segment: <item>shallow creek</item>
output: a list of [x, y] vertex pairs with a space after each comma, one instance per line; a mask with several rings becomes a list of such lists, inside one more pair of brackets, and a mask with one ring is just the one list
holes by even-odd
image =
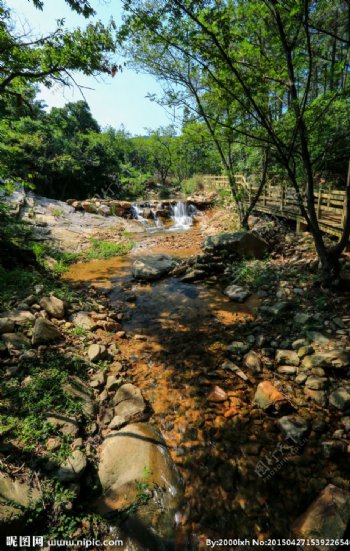
[[[255, 537], [267, 534], [267, 512], [257, 511], [256, 506], [264, 511], [264, 501], [259, 504], [256, 485], [257, 474], [242, 481], [237, 489], [237, 473], [239, 461], [243, 461], [246, 469], [253, 469], [259, 457], [247, 458], [248, 448], [258, 447], [254, 433], [257, 426], [250, 427], [249, 409], [255, 380], [243, 381], [235, 374], [223, 368], [222, 364], [227, 359], [226, 346], [234, 340], [239, 340], [246, 324], [255, 317], [256, 298], [252, 297], [243, 305], [233, 304], [213, 282], [189, 284], [171, 277], [152, 283], [139, 283], [132, 279], [131, 266], [137, 255], [146, 253], [147, 238], [128, 256], [74, 265], [66, 277], [71, 280], [85, 282], [108, 290], [111, 302], [118, 312], [123, 312], [123, 327], [128, 337], [117, 341], [122, 357], [128, 360], [130, 367], [126, 375], [142, 392], [151, 405], [153, 412], [151, 420], [161, 431], [172, 456], [185, 482], [185, 501], [183, 509], [177, 516], [179, 528], [179, 549], [204, 549], [206, 537]], [[165, 251], [181, 258], [199, 252], [197, 245], [176, 250], [166, 248], [154, 240], [146, 255]], [[216, 384], [226, 391], [227, 399], [221, 402], [208, 399]], [[245, 511], [252, 495], [255, 502], [255, 511]]]

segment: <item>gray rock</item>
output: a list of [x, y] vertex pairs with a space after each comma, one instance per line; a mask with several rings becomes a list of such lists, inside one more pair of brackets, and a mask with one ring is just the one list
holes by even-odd
[[315, 390], [323, 390], [325, 387], [327, 383], [327, 378], [314, 375], [310, 375], [307, 379], [305, 383], [305, 386], [310, 389]]
[[240, 303], [244, 302], [250, 295], [250, 291], [247, 290], [240, 286], [232, 284], [225, 289], [224, 294], [228, 296], [232, 301]]
[[294, 317], [294, 323], [298, 325], [305, 325], [309, 323], [313, 320], [313, 316], [310, 314], [299, 312]]
[[278, 318], [284, 315], [290, 311], [291, 306], [289, 302], [284, 301], [280, 301], [268, 307], [268, 312], [275, 317]]
[[281, 417], [277, 422], [277, 424], [285, 436], [290, 439], [298, 443], [303, 439], [308, 430], [308, 424], [306, 420], [299, 416], [295, 415]]
[[240, 341], [234, 341], [234, 342], [227, 346], [227, 351], [232, 354], [235, 355], [241, 355], [248, 351], [250, 347], [249, 343], [245, 343]]
[[88, 349], [87, 354], [91, 362], [97, 362], [106, 358], [108, 355], [106, 348], [104, 345], [95, 344], [91, 344]]
[[91, 317], [88, 312], [82, 311], [78, 311], [71, 316], [70, 321], [77, 327], [79, 327], [88, 331], [94, 331], [98, 326], [98, 325]]
[[330, 351], [319, 353], [309, 356], [305, 356], [303, 360], [303, 365], [308, 368], [313, 368], [318, 367], [327, 369], [328, 368], [344, 369], [350, 366], [350, 352], [346, 350], [342, 349], [335, 349]]
[[68, 380], [62, 386], [62, 388], [66, 394], [76, 399], [81, 405], [82, 410], [86, 417], [90, 418], [90, 419], [95, 417], [96, 409], [96, 405], [93, 394], [92, 389], [83, 381], [78, 377], [74, 376], [70, 376]]
[[53, 323], [47, 320], [42, 318], [38, 318], [35, 322], [32, 338], [32, 344], [34, 345], [43, 344], [54, 341], [61, 338], [63, 336]]
[[98, 209], [98, 214], [104, 216], [110, 216], [112, 214], [111, 211], [110, 207], [106, 205], [101, 205]]
[[2, 339], [6, 346], [9, 352], [18, 351], [29, 349], [31, 345], [29, 339], [22, 334], [18, 333], [5, 333], [2, 335]]
[[116, 393], [112, 401], [114, 408], [114, 415], [124, 419], [124, 423], [130, 422], [130, 421], [142, 419], [145, 411], [146, 407], [141, 391], [137, 387], [130, 383], [128, 383], [121, 386]]
[[52, 317], [59, 319], [63, 319], [65, 312], [65, 306], [63, 301], [55, 296], [51, 295], [51, 296], [42, 297], [39, 303], [42, 308]]
[[331, 404], [338, 409], [343, 410], [347, 410], [350, 406], [350, 394], [345, 388], [339, 387], [329, 395], [329, 403]]
[[222, 233], [224, 234], [209, 237], [203, 242], [202, 247], [204, 251], [209, 252], [215, 255], [225, 253], [234, 253], [241, 257], [262, 259], [268, 249], [267, 243], [261, 238], [252, 232], [237, 232], [235, 233]]
[[321, 333], [317, 331], [307, 331], [306, 333], [307, 337], [310, 342], [310, 343], [321, 344], [325, 344], [329, 343], [329, 338]]
[[150, 281], [158, 279], [166, 275], [177, 265], [177, 261], [173, 258], [167, 255], [163, 254], [158, 254], [140, 258], [133, 263], [132, 270], [133, 278], [141, 280]]
[[62, 434], [69, 435], [75, 437], [79, 434], [79, 425], [78, 421], [76, 417], [69, 417], [63, 414], [59, 413], [48, 413], [46, 419], [49, 423], [56, 427]]
[[56, 475], [59, 481], [64, 482], [70, 482], [78, 480], [82, 475], [86, 468], [87, 464], [86, 455], [79, 449], [75, 449], [72, 453], [60, 466], [58, 470]]
[[[310, 538], [332, 540], [340, 539], [344, 536], [350, 517], [350, 493], [347, 491], [330, 484], [325, 488], [314, 502], [309, 507], [304, 514], [295, 521], [292, 527], [292, 534], [296, 537], [305, 539]], [[317, 551], [334, 551], [339, 547], [336, 545], [323, 545], [321, 544], [317, 546]]]
[[17, 325], [33, 325], [35, 320], [35, 316], [29, 311], [15, 310], [11, 311], [9, 311], [1, 313], [0, 316], [1, 318], [5, 318], [9, 321], [11, 321]]
[[312, 399], [314, 402], [323, 407], [327, 405], [327, 400], [326, 393], [322, 390], [315, 390], [305, 387], [304, 389], [304, 393], [306, 397]]
[[295, 366], [291, 366], [285, 365], [287, 366], [279, 366], [276, 371], [280, 374], [291, 376], [291, 375], [295, 375], [297, 372], [297, 367]]
[[298, 366], [300, 362], [300, 359], [298, 355], [295, 351], [291, 350], [280, 349], [276, 351], [276, 356], [275, 358], [277, 363], [280, 364], [288, 365], [293, 366]]
[[304, 384], [308, 377], [307, 374], [303, 373], [299, 373], [295, 379], [295, 382], [300, 385]]
[[0, 318], [0, 334], [7, 333], [11, 333], [14, 331], [15, 327], [15, 323], [14, 321], [9, 319], [10, 318]]

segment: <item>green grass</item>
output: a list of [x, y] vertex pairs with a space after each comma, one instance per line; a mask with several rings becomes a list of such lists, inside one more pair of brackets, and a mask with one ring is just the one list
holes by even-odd
[[[57, 433], [57, 429], [47, 422], [47, 414], [53, 412], [68, 415], [79, 415], [82, 411], [81, 402], [66, 392], [62, 387], [68, 380], [70, 375], [75, 374], [84, 378], [86, 371], [86, 366], [83, 361], [79, 359], [66, 361], [68, 359], [48, 355], [42, 365], [30, 364], [26, 366], [26, 381], [23, 385], [22, 378], [13, 377], [12, 380], [0, 382], [0, 394], [2, 398], [0, 402], [0, 434], [11, 439], [15, 438], [24, 450], [30, 451], [45, 443], [48, 437]], [[55, 451], [53, 455], [63, 457], [67, 455], [67, 440], [61, 436], [62, 442], [61, 449]]]
[[54, 217], [60, 217], [63, 213], [62, 209], [56, 208], [52, 210], [51, 213]]
[[234, 283], [249, 287], [251, 290], [256, 291], [264, 285], [272, 285], [277, 279], [277, 275], [275, 267], [267, 260], [242, 260], [242, 261], [234, 263], [232, 267], [232, 274]]
[[88, 250], [83, 253], [84, 260], [107, 259], [116, 256], [120, 256], [128, 253], [132, 248], [134, 244], [131, 240], [125, 243], [117, 243], [106, 241], [102, 241], [95, 239], [91, 239], [91, 246]]

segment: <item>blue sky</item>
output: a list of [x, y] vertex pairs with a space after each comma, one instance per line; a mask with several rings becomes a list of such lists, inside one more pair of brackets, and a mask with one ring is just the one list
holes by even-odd
[[[146, 98], [147, 93], [161, 93], [161, 87], [152, 76], [137, 73], [125, 67], [122, 73], [118, 73], [113, 79], [105, 76], [97, 81], [93, 78], [77, 75], [76, 81], [80, 84], [94, 89], [83, 91], [93, 115], [102, 127], [109, 125], [118, 128], [123, 124], [127, 130], [134, 134], [145, 134], [145, 128], [154, 128], [171, 124], [173, 120], [164, 109]], [[85, 19], [71, 11], [64, 0], [45, 0], [45, 6], [43, 12], [34, 8], [31, 0], [7, 0], [8, 5], [13, 11], [19, 31], [23, 25], [25, 29], [31, 28], [35, 35], [52, 31], [56, 28], [56, 19], [65, 18], [67, 27], [82, 26], [86, 23]], [[62, 89], [57, 86], [49, 90], [43, 87], [41, 97], [49, 107], [55, 106], [60, 107], [69, 101], [75, 101], [82, 99], [79, 90]], [[91, 4], [97, 13], [97, 18], [108, 24], [111, 15], [118, 24], [121, 20], [121, 0], [91, 0]]]

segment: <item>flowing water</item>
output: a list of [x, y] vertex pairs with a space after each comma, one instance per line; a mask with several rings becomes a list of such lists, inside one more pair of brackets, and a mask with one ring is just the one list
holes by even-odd
[[[72, 265], [67, 278], [77, 281], [86, 281], [109, 290], [111, 302], [117, 311], [123, 311], [123, 327], [129, 339], [120, 339], [118, 343], [123, 357], [129, 360], [130, 366], [127, 375], [142, 391], [153, 410], [152, 420], [160, 429], [172, 456], [186, 484], [184, 509], [175, 516], [178, 529], [178, 549], [199, 549], [208, 535], [222, 535], [228, 526], [239, 528], [232, 501], [235, 497], [229, 487], [233, 480], [235, 469], [232, 458], [237, 448], [237, 427], [246, 423], [246, 419], [240, 419], [235, 408], [244, 395], [245, 385], [234, 375], [221, 367], [226, 357], [226, 345], [236, 337], [237, 328], [241, 328], [255, 317], [256, 300], [254, 296], [243, 305], [235, 305], [214, 285], [185, 283], [171, 277], [152, 283], [137, 283], [131, 277], [131, 267], [134, 257], [129, 256]], [[225, 389], [227, 400], [218, 403], [208, 401], [208, 396], [215, 384]], [[177, 256], [186, 257], [199, 251], [196, 247], [177, 250]]]
[[[163, 222], [158, 215], [158, 211], [162, 211], [162, 204], [158, 204], [158, 210], [148, 204], [134, 204], [131, 208], [133, 218], [141, 222], [147, 232], [152, 232], [165, 230], [170, 231], [189, 230], [193, 224], [194, 216], [198, 213], [194, 205], [180, 201], [170, 205], [170, 220], [165, 221]], [[146, 208], [147, 210], [147, 217], [144, 216]]]

